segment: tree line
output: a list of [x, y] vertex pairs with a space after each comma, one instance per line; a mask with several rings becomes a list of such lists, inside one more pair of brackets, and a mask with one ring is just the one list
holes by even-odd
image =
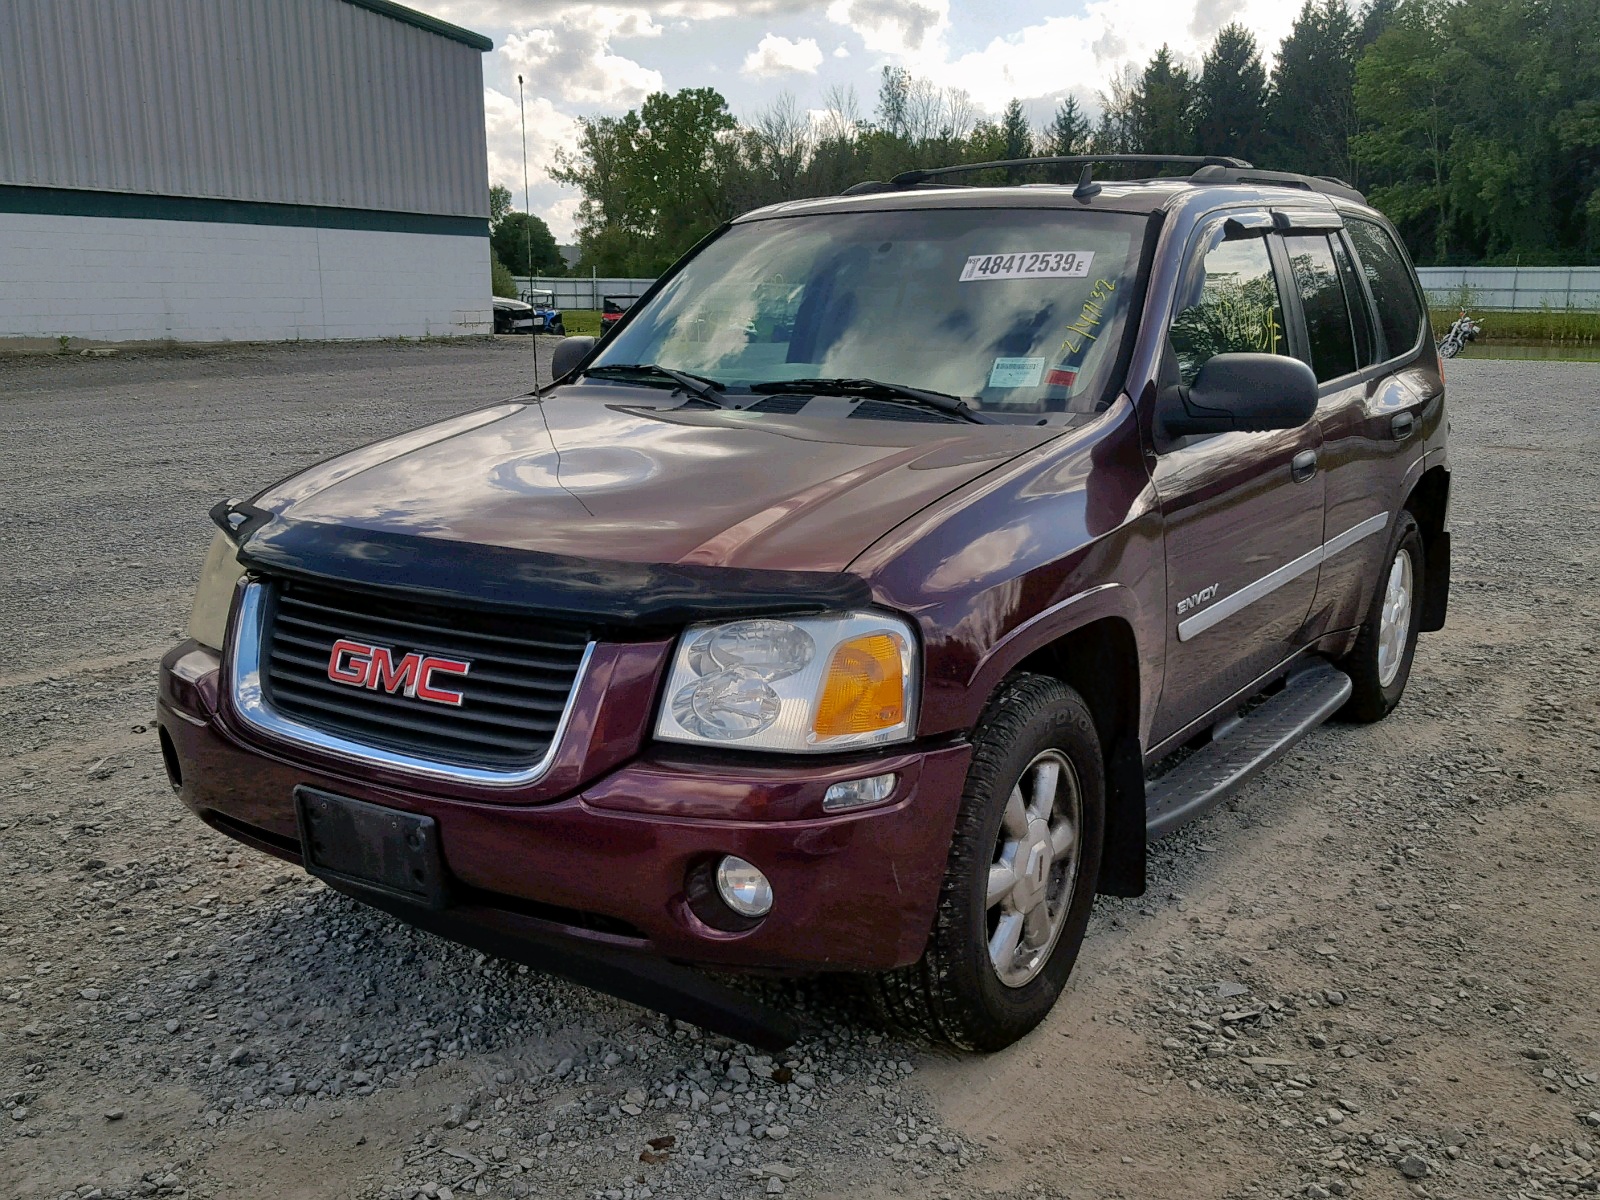
[[[1093, 115], [1069, 95], [1042, 129], [1031, 125], [1019, 100], [1011, 100], [998, 120], [983, 117], [965, 93], [887, 66], [870, 116], [847, 89], [829, 92], [820, 120], [786, 96], [747, 123], [735, 119], [722, 95], [707, 87], [655, 94], [622, 116], [584, 119], [577, 147], [553, 174], [580, 190], [581, 271], [626, 276], [656, 275], [723, 220], [762, 204], [839, 192], [853, 183], [929, 166], [1082, 153], [1226, 154], [1262, 167], [1338, 177], [1359, 187], [1396, 224], [1420, 264], [1600, 262], [1600, 20], [1593, 0], [1368, 0], [1357, 10], [1343, 0], [1307, 0], [1268, 65], [1252, 33], [1236, 23], [1223, 28], [1198, 63], [1186, 63], [1164, 46], [1145, 64], [1107, 82]], [[1040, 168], [983, 173], [978, 183], [1052, 178]]]

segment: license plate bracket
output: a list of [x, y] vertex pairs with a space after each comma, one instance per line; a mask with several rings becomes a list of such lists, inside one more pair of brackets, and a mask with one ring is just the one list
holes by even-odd
[[399, 810], [301, 785], [294, 792], [305, 869], [312, 875], [436, 910], [447, 907], [449, 900], [437, 823], [432, 817]]

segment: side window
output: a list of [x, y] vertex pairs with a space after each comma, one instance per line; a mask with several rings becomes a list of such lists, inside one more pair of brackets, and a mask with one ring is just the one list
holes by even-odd
[[1403, 256], [1385, 229], [1372, 222], [1359, 219], [1349, 219], [1347, 229], [1372, 292], [1389, 357], [1395, 357], [1408, 351], [1416, 344], [1421, 332], [1422, 311], [1412, 274]]
[[1171, 325], [1170, 340], [1175, 351], [1180, 379], [1185, 385], [1192, 384], [1202, 364], [1216, 354], [1234, 352], [1287, 354], [1282, 306], [1265, 238], [1255, 236], [1219, 241], [1204, 253], [1198, 272], [1192, 271], [1185, 291], [1196, 293], [1187, 299], [1180, 297], [1181, 308]]
[[1353, 372], [1356, 368], [1356, 352], [1350, 314], [1327, 234], [1289, 236], [1284, 239], [1297, 289], [1301, 298], [1310, 350], [1311, 365], [1319, 382], [1325, 382]]
[[1335, 235], [1331, 242], [1346, 300], [1350, 311], [1355, 337], [1358, 366], [1363, 368], [1374, 364], [1378, 359], [1374, 322], [1364, 288], [1344, 242]]

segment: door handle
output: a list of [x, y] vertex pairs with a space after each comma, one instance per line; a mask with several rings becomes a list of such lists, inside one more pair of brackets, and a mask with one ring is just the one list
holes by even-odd
[[1392, 435], [1395, 440], [1402, 441], [1413, 432], [1416, 422], [1414, 415], [1408, 412], [1403, 412], [1394, 416], [1391, 425]]
[[1292, 476], [1295, 482], [1305, 482], [1311, 479], [1316, 473], [1318, 460], [1317, 452], [1312, 449], [1306, 449], [1296, 454], [1292, 460], [1291, 467]]

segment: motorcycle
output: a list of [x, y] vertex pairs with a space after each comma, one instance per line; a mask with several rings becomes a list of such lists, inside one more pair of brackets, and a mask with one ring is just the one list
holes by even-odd
[[1481, 326], [1463, 309], [1443, 338], [1437, 344], [1438, 353], [1444, 358], [1452, 358], [1459, 354], [1467, 342], [1475, 341], [1482, 331]]

